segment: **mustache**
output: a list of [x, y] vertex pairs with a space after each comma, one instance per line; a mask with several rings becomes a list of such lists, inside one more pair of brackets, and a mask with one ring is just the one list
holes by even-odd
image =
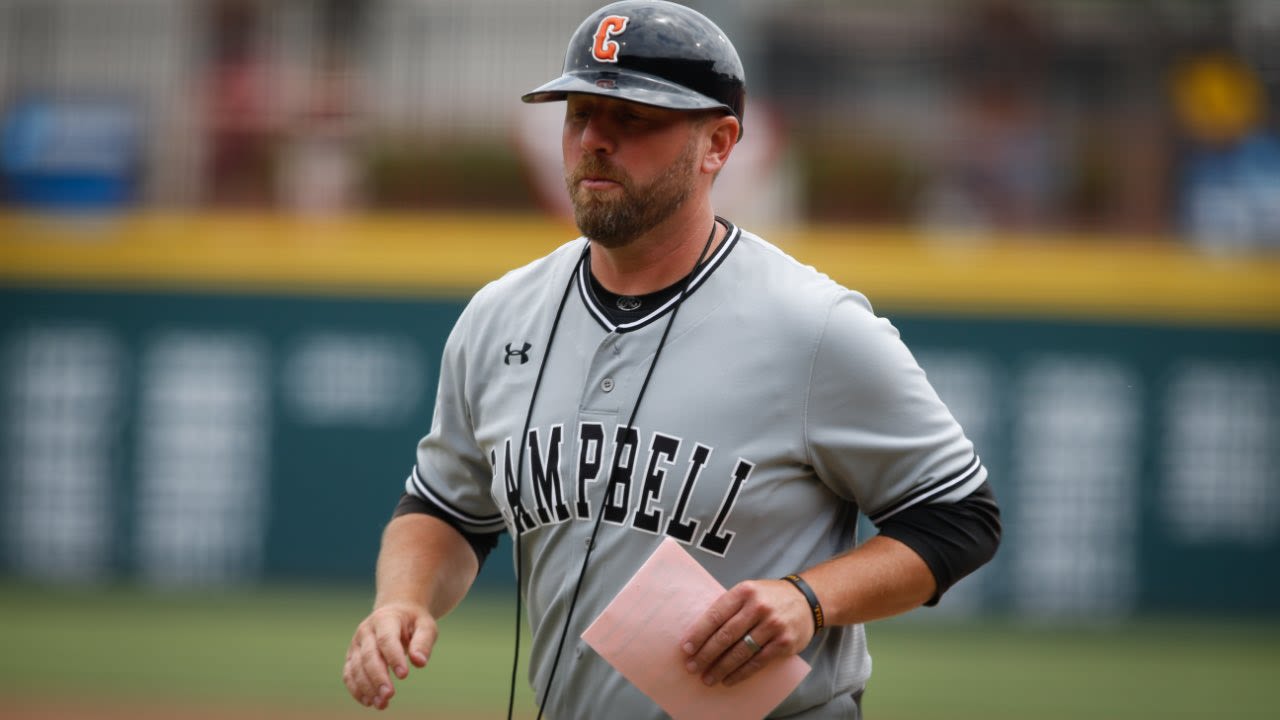
[[572, 171], [568, 178], [571, 184], [576, 186], [582, 180], [588, 178], [604, 179], [620, 183], [625, 189], [630, 189], [631, 185], [630, 178], [622, 171], [614, 167], [611, 163], [596, 156], [586, 156]]

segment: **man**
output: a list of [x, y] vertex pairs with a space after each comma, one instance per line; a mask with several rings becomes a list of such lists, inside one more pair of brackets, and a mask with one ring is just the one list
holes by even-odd
[[[499, 531], [513, 533], [517, 576], [532, 628], [531, 682], [549, 718], [662, 718], [661, 710], [592, 651], [579, 636], [665, 537], [675, 538], [729, 590], [680, 637], [687, 669], [708, 684], [736, 684], [773, 662], [800, 653], [814, 669], [773, 713], [774, 717], [856, 718], [870, 666], [861, 623], [935, 602], [950, 585], [991, 557], [999, 538], [998, 512], [974, 450], [888, 322], [873, 315], [866, 300], [713, 213], [709, 190], [741, 136], [745, 94], [741, 65], [731, 44], [710, 20], [684, 7], [654, 0], [627, 0], [598, 10], [573, 34], [561, 77], [524, 96], [525, 102], [566, 101], [562, 141], [567, 185], [583, 237], [483, 288], [465, 308], [445, 347], [435, 416], [378, 557], [376, 606], [352, 639], [343, 679], [362, 704], [384, 709], [411, 665], [426, 666], [437, 634], [436, 621], [462, 600]], [[877, 524], [881, 533], [854, 549], [858, 510]]]

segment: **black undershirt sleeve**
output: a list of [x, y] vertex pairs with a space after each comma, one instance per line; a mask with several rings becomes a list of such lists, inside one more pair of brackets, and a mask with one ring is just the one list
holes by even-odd
[[501, 532], [487, 533], [477, 533], [466, 530], [458, 524], [457, 520], [431, 501], [404, 492], [401, 497], [393, 514], [393, 518], [409, 514], [426, 514], [442, 520], [458, 531], [468, 543], [477, 557], [478, 563], [482, 567], [487, 556], [496, 546]]
[[924, 605], [935, 606], [945, 592], [958, 581], [990, 560], [998, 547], [1002, 530], [998, 505], [989, 484], [985, 483], [968, 496], [954, 503], [923, 504], [906, 509], [882, 522], [878, 527], [880, 534], [902, 542], [920, 555], [934, 576], [936, 583], [935, 593]]

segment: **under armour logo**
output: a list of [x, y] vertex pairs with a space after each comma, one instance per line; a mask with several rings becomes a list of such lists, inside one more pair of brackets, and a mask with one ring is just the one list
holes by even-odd
[[506, 353], [504, 360], [504, 365], [510, 365], [513, 357], [519, 357], [519, 364], [526, 364], [529, 360], [528, 353], [532, 346], [529, 342], [524, 342], [522, 348], [518, 349], [513, 349], [512, 343], [507, 343], [505, 347]]

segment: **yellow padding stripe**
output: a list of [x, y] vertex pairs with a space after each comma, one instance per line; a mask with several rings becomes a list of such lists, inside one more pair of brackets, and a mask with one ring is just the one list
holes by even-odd
[[1170, 238], [1076, 237], [1003, 237], [993, 241], [929, 238], [907, 233], [836, 230], [817, 230], [800, 235], [787, 249], [798, 258], [826, 271], [840, 282], [863, 292], [878, 306], [930, 312], [1149, 321], [1165, 323], [1280, 327], [1280, 255], [1211, 256], [1191, 249]]
[[529, 217], [424, 217], [398, 216], [355, 219], [305, 220], [281, 216], [211, 214], [207, 215], [143, 215], [93, 219], [0, 216], [0, 281], [144, 288], [178, 288], [405, 296], [466, 296], [485, 283], [577, 236], [572, 226]]
[[[576, 236], [572, 225], [538, 216], [468, 215], [390, 216], [310, 220], [271, 215], [181, 215], [147, 214], [77, 219], [0, 214], [0, 284], [145, 289], [178, 289], [405, 297], [465, 297], [489, 280], [544, 254]], [[868, 296], [878, 309], [1003, 316], [1034, 316], [1280, 327], [1280, 258], [1261, 256], [1205, 256], [1166, 239], [1032, 237], [983, 240], [929, 237], [912, 232], [840, 227], [761, 233], [797, 258]]]

